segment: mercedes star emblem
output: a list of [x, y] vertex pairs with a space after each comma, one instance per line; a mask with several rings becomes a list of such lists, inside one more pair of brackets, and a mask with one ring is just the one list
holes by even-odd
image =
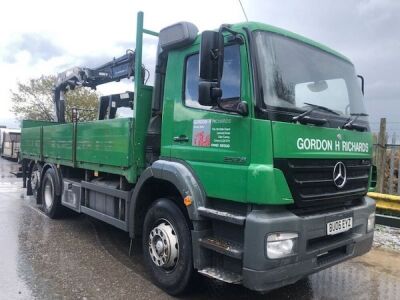
[[346, 184], [347, 180], [347, 174], [346, 168], [343, 162], [337, 162], [335, 166], [334, 165], [333, 176], [333, 181], [336, 186], [336, 187], [341, 188]]

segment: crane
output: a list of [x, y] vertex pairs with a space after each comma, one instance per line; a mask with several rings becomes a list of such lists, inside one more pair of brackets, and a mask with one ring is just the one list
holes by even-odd
[[[75, 67], [58, 74], [53, 91], [53, 98], [55, 106], [56, 120], [59, 123], [65, 123], [65, 94], [68, 90], [72, 90], [76, 87], [88, 87], [95, 89], [99, 85], [120, 80], [134, 76], [135, 52], [131, 50], [127, 50], [123, 56], [114, 59], [96, 68], [80, 67]], [[100, 105], [103, 109], [106, 104], [102, 102]], [[146, 70], [143, 65], [142, 67], [142, 72], [143, 74]], [[133, 93], [130, 93], [130, 97], [133, 97]], [[127, 105], [131, 105], [130, 101]]]

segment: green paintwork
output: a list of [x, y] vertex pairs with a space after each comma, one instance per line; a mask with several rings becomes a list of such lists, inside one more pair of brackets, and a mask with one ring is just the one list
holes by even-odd
[[[339, 132], [344, 141], [365, 142], [370, 144], [371, 137], [370, 133], [364, 133], [302, 125], [267, 121], [254, 119], [253, 110], [251, 82], [249, 57], [247, 44], [241, 45], [241, 64], [242, 70], [241, 99], [248, 102], [250, 115], [246, 117], [220, 112], [216, 112], [186, 107], [183, 103], [184, 64], [187, 56], [198, 51], [198, 39], [191, 47], [170, 53], [167, 70], [164, 101], [164, 109], [162, 133], [162, 156], [186, 161], [192, 168], [201, 182], [208, 196], [227, 200], [260, 204], [288, 204], [294, 202], [283, 174], [280, 170], [273, 168], [273, 158], [285, 157], [302, 158], [349, 158], [353, 157], [370, 158], [371, 154], [370, 145], [366, 153], [307, 151], [300, 151], [294, 148], [299, 137], [336, 139]], [[211, 140], [213, 140], [214, 129], [222, 121], [230, 128], [231, 139], [229, 148], [199, 147], [192, 145], [194, 120], [211, 120]], [[347, 60], [337, 52], [305, 38], [273, 27], [256, 23], [245, 23], [252, 30], [267, 30], [282, 34], [319, 48]], [[173, 138], [182, 135], [189, 137], [189, 142], [174, 142]], [[243, 24], [232, 27], [240, 32]], [[175, 120], [170, 123], [164, 120]], [[176, 78], [182, 78], [179, 82]]]
[[[248, 40], [244, 38], [244, 44], [240, 46], [241, 72], [241, 99], [248, 103], [249, 115], [244, 117], [231, 113], [198, 109], [187, 107], [183, 104], [184, 74], [186, 57], [199, 51], [199, 37], [190, 46], [169, 52], [164, 91], [161, 137], [161, 157], [165, 159], [176, 159], [184, 161], [190, 165], [208, 197], [218, 198], [223, 200], [264, 205], [281, 205], [294, 203], [283, 173], [274, 167], [274, 158], [334, 158], [338, 159], [351, 158], [371, 158], [372, 137], [370, 133], [363, 133], [346, 130], [334, 129], [256, 119], [254, 113], [253, 73], [251, 67]], [[123, 175], [130, 183], [135, 183], [146, 166], [145, 157], [145, 142], [146, 132], [151, 113], [152, 87], [143, 85], [141, 75], [143, 34], [158, 35], [157, 33], [143, 28], [143, 13], [138, 13], [137, 25], [135, 63], [135, 81], [134, 114], [131, 118], [108, 120], [71, 124], [56, 124], [48, 122], [23, 121], [21, 149], [23, 158], [39, 160], [85, 169]], [[309, 139], [324, 139], [332, 141], [368, 143], [367, 151], [363, 152], [302, 150], [297, 149], [298, 138]], [[232, 28], [246, 37], [244, 26], [252, 31], [263, 30], [286, 36], [323, 50], [348, 61], [343, 55], [325, 46], [304, 37], [276, 27], [254, 22], [235, 24]], [[200, 120], [206, 120], [210, 127], [211, 145], [201, 147], [193, 144], [193, 127]], [[219, 131], [229, 136], [227, 142], [216, 142], [221, 136]], [[187, 136], [190, 141], [174, 141], [174, 137]]]
[[[363, 133], [354, 131], [338, 129], [326, 128], [306, 125], [278, 122], [273, 122], [272, 127], [273, 137], [274, 143], [273, 147], [274, 151], [274, 156], [277, 158], [345, 158], [361, 158], [370, 159], [372, 154], [372, 133]], [[332, 141], [332, 151], [316, 150], [299, 150], [297, 147], [297, 142], [298, 138], [302, 138], [326, 140]], [[339, 143], [342, 147], [342, 142], [355, 142], [368, 143], [368, 148], [367, 152], [343, 151], [341, 146], [338, 151], [335, 150], [335, 143]]]
[[128, 168], [131, 164], [131, 145], [130, 141], [132, 141], [132, 118], [117, 119], [105, 120], [77, 123], [76, 154], [76, 162], [86, 162], [100, 165], [117, 166], [121, 168]]
[[[171, 52], [168, 62], [165, 88], [164, 109], [163, 120], [173, 119], [175, 122], [163, 122], [162, 155], [171, 157], [186, 161], [193, 169], [204, 187], [208, 196], [233, 201], [245, 202], [247, 197], [247, 172], [250, 161], [250, 129], [251, 118], [219, 111], [212, 111], [186, 107], [183, 103], [184, 67], [186, 57], [199, 51], [199, 44], [195, 43], [190, 47], [177, 51]], [[211, 147], [192, 146], [194, 120], [211, 120]], [[248, 57], [245, 44], [240, 49], [242, 75], [241, 94], [243, 100], [247, 100], [250, 112], [252, 111], [251, 90], [250, 86]], [[216, 142], [217, 132], [221, 129], [230, 129], [230, 141], [228, 147], [212, 146], [220, 143]], [[182, 135], [188, 136], [189, 142], [176, 142], [172, 139]], [[238, 159], [237, 163], [225, 162], [226, 159]], [[245, 136], [248, 140], [242, 140]], [[183, 78], [177, 81], [176, 78]], [[222, 188], [224, 186], [230, 188]]]
[[132, 118], [105, 120], [73, 124], [73, 123], [41, 126], [22, 128], [22, 156], [29, 159], [42, 160], [53, 163], [70, 166], [84, 167], [88, 169], [105, 172], [124, 175], [131, 181], [133, 180], [132, 171], [127, 169], [131, 168], [133, 156], [132, 147], [133, 136], [132, 131]]
[[147, 86], [143, 84], [142, 71], [142, 64], [143, 36], [144, 33], [155, 36], [159, 36], [156, 32], [149, 30], [143, 28], [143, 12], [139, 12], [137, 16], [136, 46], [135, 53], [135, 76], [134, 80], [135, 84], [134, 107], [134, 121], [133, 146], [132, 150], [134, 155], [132, 160], [133, 164], [132, 173], [132, 180], [136, 181], [142, 170], [145, 170], [145, 140], [146, 134], [151, 112], [152, 95], [153, 89], [151, 86]]
[[272, 122], [267, 120], [253, 119], [251, 124], [252, 131], [251, 136], [258, 137], [251, 139], [251, 163], [248, 170], [248, 182], [247, 201], [251, 203], [264, 204], [286, 204], [294, 202], [283, 174], [279, 169], [273, 168], [273, 154], [271, 150], [273, 146], [273, 143], [271, 127]]
[[63, 124], [50, 126], [43, 126], [42, 132], [43, 138], [43, 155], [44, 159], [51, 158], [58, 160], [66, 161], [72, 163], [73, 158], [72, 155], [73, 129], [74, 125], [71, 123], [67, 124]]
[[43, 152], [41, 140], [43, 132], [43, 127], [55, 125], [57, 123], [47, 121], [27, 120], [22, 120], [21, 141], [21, 156], [25, 158], [36, 160], [43, 160]]
[[[247, 52], [247, 44], [241, 45], [241, 99], [249, 104], [250, 115], [246, 117], [219, 111], [210, 111], [187, 107], [183, 103], [183, 81], [177, 81], [175, 77], [184, 78], [184, 65], [186, 56], [198, 52], [199, 46], [197, 41], [192, 47], [171, 53], [167, 69], [166, 86], [164, 102], [164, 120], [173, 119], [173, 123], [163, 122], [162, 133], [162, 155], [186, 161], [192, 168], [201, 182], [208, 196], [232, 201], [262, 204], [285, 204], [294, 202], [281, 170], [273, 169], [271, 121], [253, 119], [253, 109], [250, 70], [249, 56]], [[215, 140], [217, 128], [226, 127], [230, 129], [230, 148], [210, 147], [198, 147], [192, 145], [193, 131], [193, 120], [204, 120], [211, 119], [211, 141]], [[189, 142], [174, 142], [173, 138], [184, 134], [189, 138]]]
[[142, 170], [144, 170], [146, 164], [145, 159], [145, 141], [151, 110], [151, 104], [153, 87], [142, 85], [137, 93], [137, 98], [135, 98], [136, 115], [141, 117], [137, 117], [134, 119], [135, 129], [135, 133], [133, 139], [133, 153], [135, 154], [133, 160], [135, 173], [134, 176], [135, 177], [139, 176]]
[[23, 127], [21, 131], [21, 156], [23, 157], [37, 160], [41, 160], [42, 153], [41, 148], [41, 146], [42, 126], [35, 126], [37, 127], [32, 126], [32, 127], [25, 128]]

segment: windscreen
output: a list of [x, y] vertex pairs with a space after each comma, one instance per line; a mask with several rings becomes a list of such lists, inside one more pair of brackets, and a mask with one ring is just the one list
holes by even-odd
[[344, 116], [348, 116], [352, 113], [365, 113], [361, 90], [353, 65], [345, 60], [318, 48], [284, 36], [269, 32], [257, 31], [255, 35], [256, 47], [263, 100], [266, 108], [272, 108], [276, 110], [303, 111], [309, 108], [305, 103], [309, 103], [324, 106]]

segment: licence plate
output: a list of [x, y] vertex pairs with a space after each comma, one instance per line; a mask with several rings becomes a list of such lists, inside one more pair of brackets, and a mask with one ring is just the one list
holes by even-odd
[[327, 223], [327, 235], [334, 235], [340, 233], [345, 232], [352, 228], [352, 217], [348, 217], [350, 218], [346, 218], [334, 221]]

